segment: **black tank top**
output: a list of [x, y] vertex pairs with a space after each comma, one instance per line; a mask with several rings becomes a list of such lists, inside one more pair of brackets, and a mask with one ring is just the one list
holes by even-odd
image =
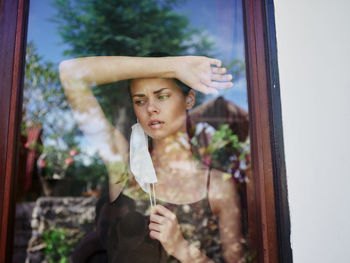
[[[108, 262], [119, 263], [154, 263], [161, 262], [174, 263], [179, 261], [166, 253], [159, 241], [150, 238], [148, 229], [149, 221], [149, 216], [145, 216], [145, 212], [149, 207], [149, 201], [143, 200], [134, 200], [122, 195], [115, 202], [113, 209], [125, 210], [124, 213], [119, 211], [120, 217], [111, 222], [108, 237]], [[184, 238], [199, 249], [211, 259], [215, 262], [223, 262], [220, 240], [218, 221], [217, 216], [212, 213], [208, 197], [208, 193], [210, 182], [210, 170], [207, 176], [207, 187], [206, 196], [202, 199], [196, 202], [188, 204], [174, 204], [157, 201], [161, 204], [173, 212], [177, 217]], [[124, 203], [128, 203], [127, 207]]]

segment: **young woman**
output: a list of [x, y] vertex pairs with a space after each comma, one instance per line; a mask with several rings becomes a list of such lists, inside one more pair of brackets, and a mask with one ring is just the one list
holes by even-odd
[[[113, 167], [113, 163], [122, 161], [128, 164], [128, 142], [122, 134], [107, 121], [90, 88], [92, 86], [130, 79], [130, 93], [135, 114], [144, 131], [152, 140], [151, 154], [158, 181], [154, 186], [159, 205], [152, 208], [149, 220], [149, 237], [160, 242], [166, 253], [181, 262], [244, 262], [243, 255], [240, 203], [238, 194], [233, 181], [224, 179], [222, 172], [207, 167], [193, 157], [186, 128], [187, 111], [195, 105], [195, 94], [193, 90], [183, 89], [175, 79], [195, 90], [205, 93], [218, 93], [219, 89], [231, 87], [232, 76], [226, 73], [226, 69], [221, 67], [221, 61], [206, 57], [186, 56], [179, 57], [144, 58], [136, 57], [95, 57], [81, 58], [65, 61], [60, 64], [60, 76], [66, 95], [81, 129], [98, 150], [107, 167]], [[110, 200], [115, 200], [124, 188], [117, 174], [113, 174], [114, 170], [110, 168]], [[221, 255], [217, 256], [210, 252], [213, 242], [206, 240], [196, 240], [196, 233], [201, 232], [211, 235], [210, 228], [215, 232]], [[189, 233], [195, 233], [190, 237], [184, 233], [186, 226]], [[140, 262], [144, 262], [140, 253]], [[191, 223], [189, 218], [194, 218]]]

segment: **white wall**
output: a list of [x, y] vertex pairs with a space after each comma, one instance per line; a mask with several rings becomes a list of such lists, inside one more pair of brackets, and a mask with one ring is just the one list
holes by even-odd
[[350, 262], [350, 0], [275, 0], [275, 7], [282, 110], [290, 210], [291, 216], [291, 238], [294, 262], [300, 263], [305, 262]]

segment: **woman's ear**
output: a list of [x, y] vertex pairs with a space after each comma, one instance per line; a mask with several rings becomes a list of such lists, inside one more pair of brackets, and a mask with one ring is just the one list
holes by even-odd
[[195, 94], [193, 90], [190, 90], [188, 94], [186, 96], [186, 108], [187, 110], [192, 108], [195, 104]]

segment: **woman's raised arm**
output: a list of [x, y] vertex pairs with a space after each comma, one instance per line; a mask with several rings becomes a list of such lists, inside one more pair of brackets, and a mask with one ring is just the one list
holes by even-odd
[[81, 59], [63, 61], [60, 65], [60, 78], [67, 99], [72, 109], [73, 114], [81, 130], [89, 142], [103, 160], [107, 168], [109, 174], [110, 190], [110, 197], [111, 201], [115, 200], [123, 188], [121, 174], [119, 174], [112, 169], [117, 162], [127, 162], [128, 143], [123, 134], [114, 127], [106, 118], [90, 87], [93, 83], [94, 76], [98, 77], [98, 71], [91, 59]]
[[100, 57], [90, 57], [80, 58], [64, 61], [60, 65], [60, 70], [61, 80], [64, 81], [74, 79], [78, 79], [90, 86], [95, 85], [99, 85], [118, 81], [127, 79], [156, 77], [161, 78], [175, 78], [176, 66], [174, 62], [178, 60], [174, 57], [155, 58], [137, 57], [109, 56], [102, 56]]
[[130, 57], [116, 56], [102, 57], [92, 57], [80, 58], [64, 61], [60, 65], [60, 74], [62, 82], [77, 80], [84, 82], [88, 86], [104, 84], [127, 79], [142, 78], [150, 78], [154, 77], [161, 78], [176, 78], [196, 90], [206, 93], [216, 93], [216, 89], [231, 87], [232, 85], [231, 81], [232, 77], [230, 74], [226, 74], [226, 69], [221, 67], [221, 60], [199, 56], [167, 57], [153, 58], [155, 57]]

